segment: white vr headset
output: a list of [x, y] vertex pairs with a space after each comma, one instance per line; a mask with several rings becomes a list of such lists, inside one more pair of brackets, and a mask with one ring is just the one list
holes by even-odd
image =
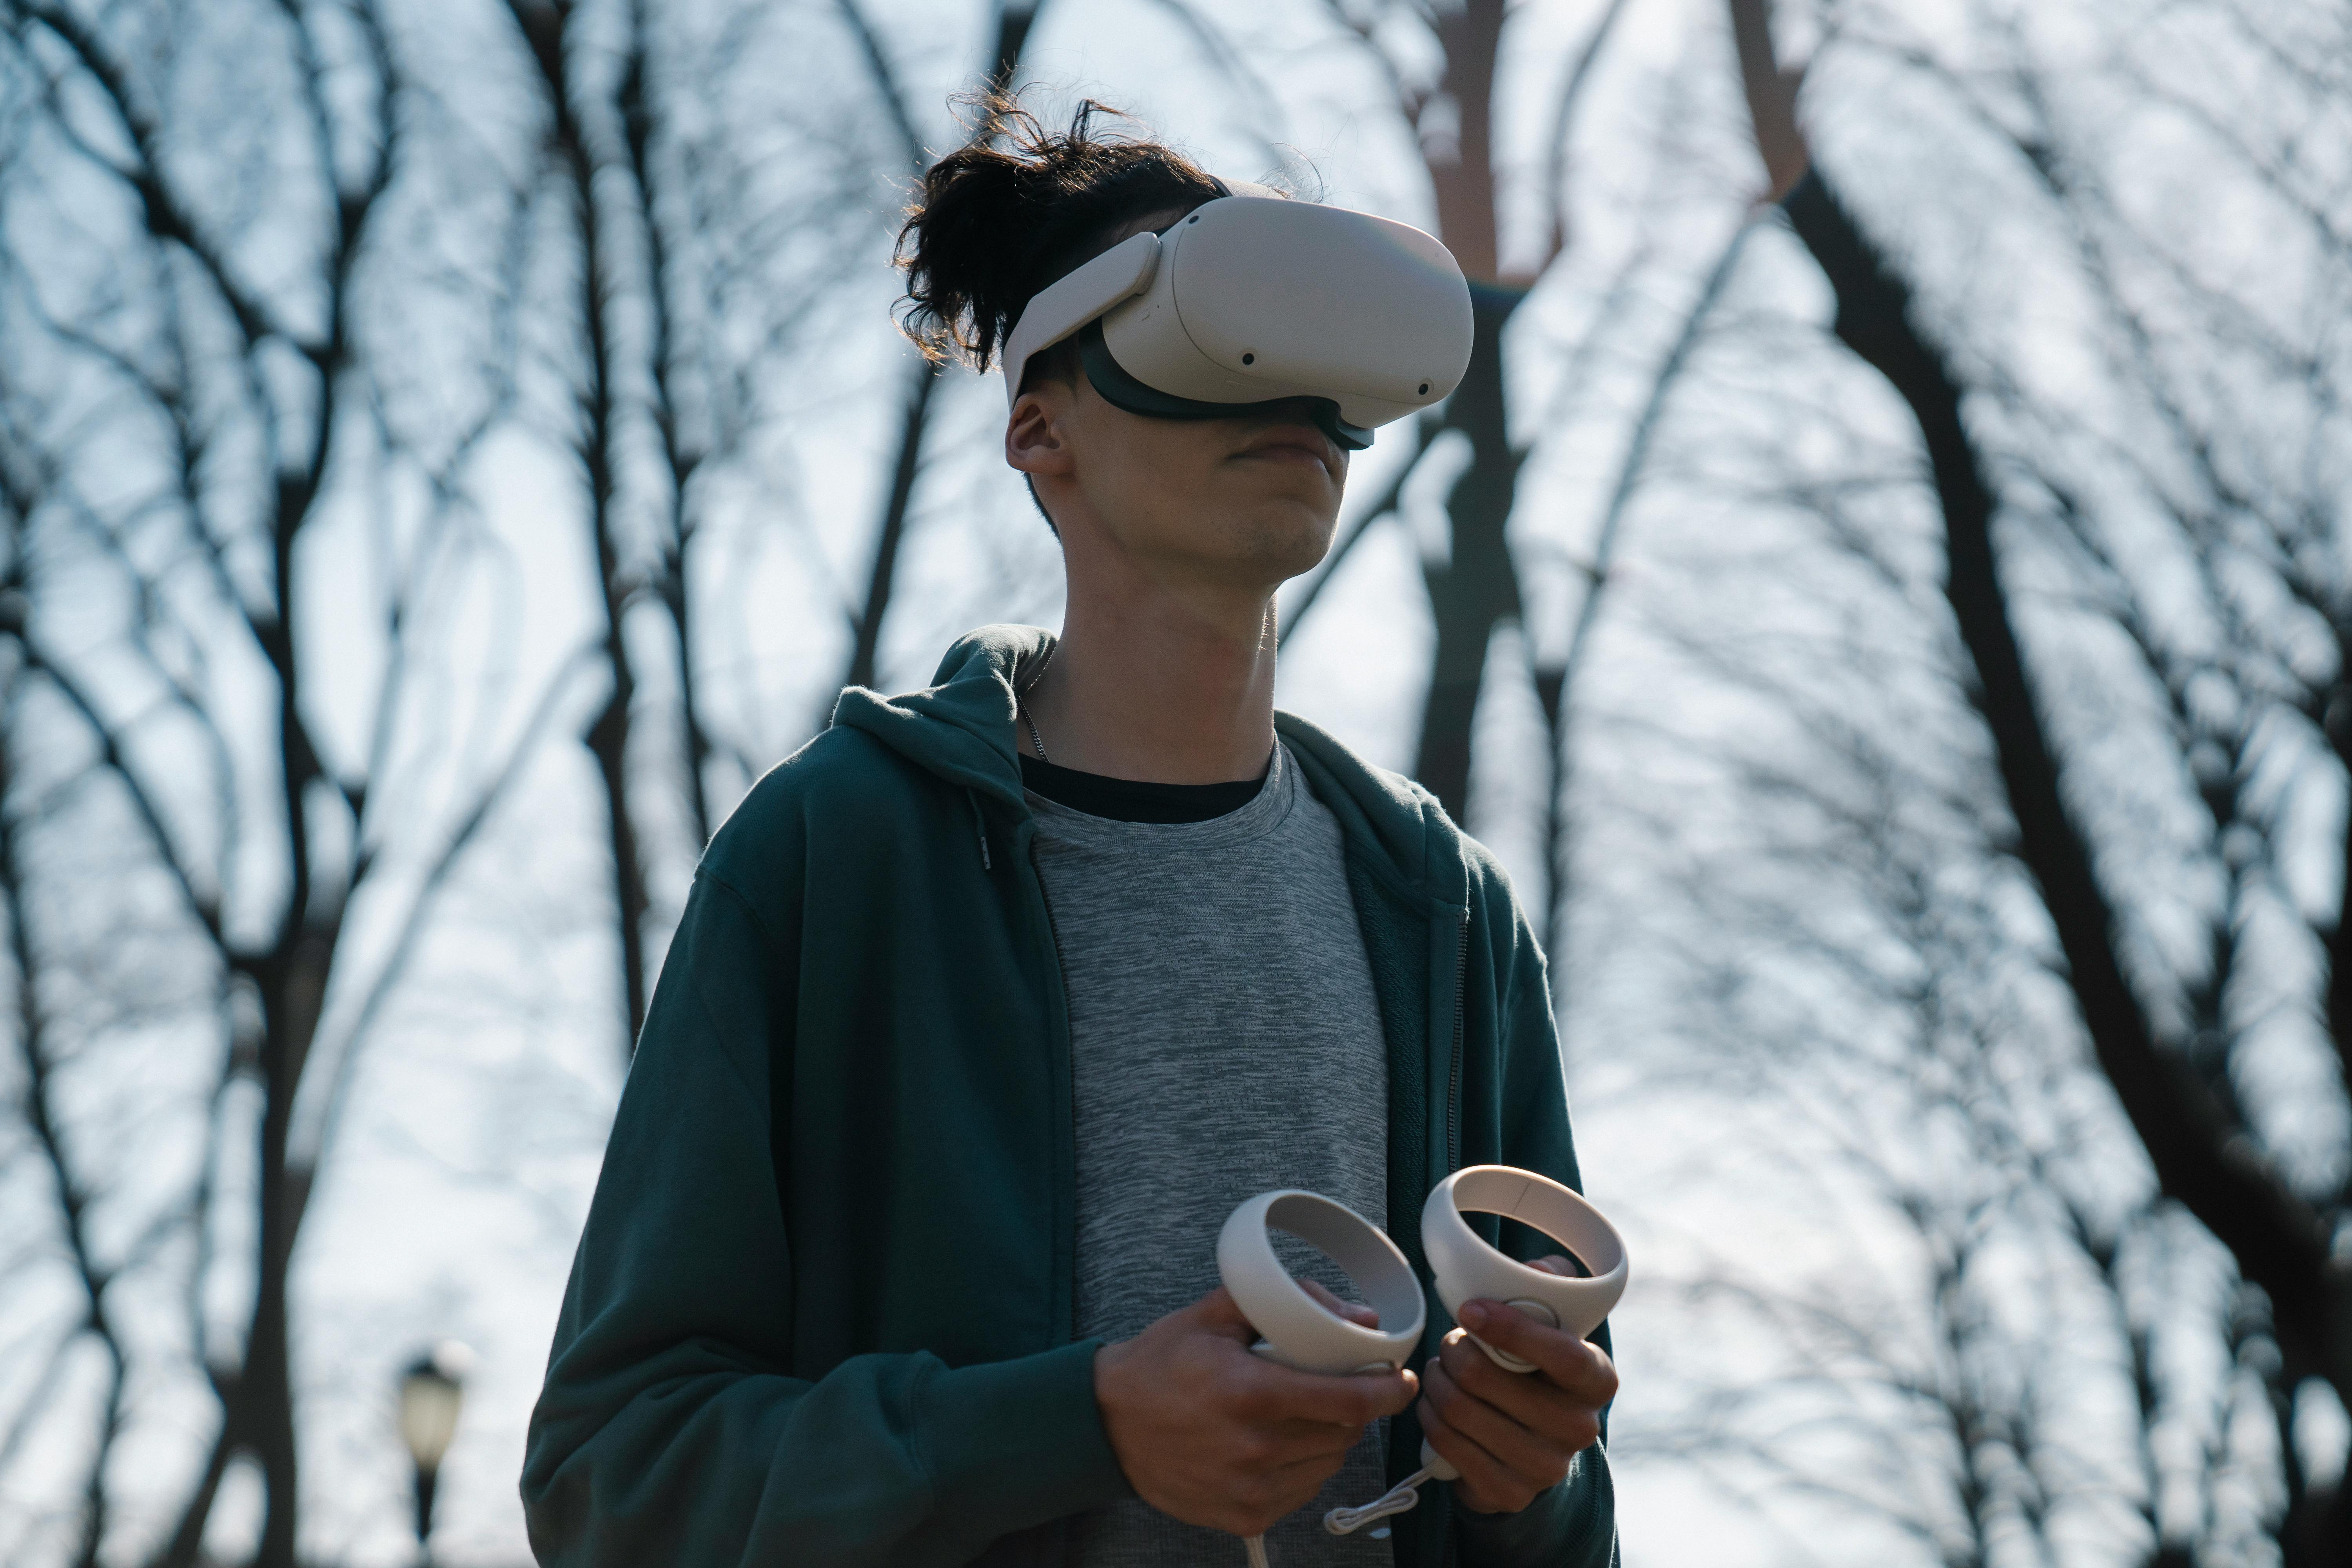
[[1076, 334], [1087, 377], [1108, 403], [1139, 416], [1186, 419], [1230, 417], [1254, 405], [1297, 398], [1315, 399], [1317, 422], [1338, 444], [1354, 450], [1370, 445], [1373, 429], [1438, 403], [1457, 386], [1471, 359], [1473, 326], [1469, 290], [1456, 261], [1440, 241], [1421, 230], [1364, 213], [1282, 198], [1262, 187], [1244, 184], [1198, 207], [1162, 232], [1136, 234], [1034, 296], [1006, 341], [1002, 363], [1011, 406], [1031, 358]]

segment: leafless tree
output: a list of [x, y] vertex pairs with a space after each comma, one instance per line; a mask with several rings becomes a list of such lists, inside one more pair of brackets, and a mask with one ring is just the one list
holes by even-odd
[[[854, 637], [843, 684], [870, 686], [875, 682], [881, 634], [897, 584], [898, 562], [922, 466], [923, 447], [945, 366], [918, 357], [910, 363], [899, 411], [898, 437], [865, 586], [852, 616]], [[835, 0], [845, 24], [855, 37], [872, 93], [906, 172], [918, 177], [931, 162], [931, 146], [920, 130], [927, 118], [909, 99], [887, 41], [859, 0]], [[995, 0], [993, 26], [982, 77], [991, 89], [1007, 92], [1015, 87], [1023, 52], [1046, 5], [1043, 0]]]
[[[1563, 67], [1542, 159], [1544, 229], [1533, 256], [1510, 264], [1501, 213], [1494, 94], [1510, 11], [1503, 0], [1468, 0], [1461, 5], [1326, 2], [1327, 11], [1380, 65], [1399, 112], [1414, 130], [1434, 199], [1438, 231], [1471, 281], [1475, 335], [1470, 370], [1441, 412], [1419, 421], [1407, 472], [1443, 432], [1457, 432], [1468, 444], [1469, 459], [1446, 493], [1450, 549], [1424, 571], [1438, 632], [1432, 679], [1424, 703], [1414, 773], [1457, 819], [1465, 818], [1471, 772], [1471, 739], [1495, 631], [1521, 614], [1520, 571], [1506, 539], [1528, 437], [1515, 433], [1504, 366], [1505, 334], [1517, 309], [1567, 246], [1567, 150], [1579, 104], [1624, 5], [1619, 0], [1596, 5], [1582, 41]], [[1403, 21], [1435, 45], [1439, 63], [1433, 78], [1389, 51], [1390, 24]], [[1368, 526], [1393, 506], [1394, 495], [1360, 515], [1360, 526], [1338, 542], [1325, 578]], [[1562, 683], [1559, 666], [1547, 665], [1534, 671], [1538, 689], [1555, 695]], [[1313, 603], [1320, 578], [1292, 608], [1293, 626]]]
[[[1900, 395], [1919, 426], [1945, 543], [1944, 591], [1967, 694], [1991, 745], [2018, 864], [2030, 875], [2089, 1048], [2160, 1190], [2225, 1247], [2254, 1297], [2277, 1432], [2276, 1546], [2288, 1564], [2338, 1563], [2352, 1553], [2352, 1494], [2340, 1475], [2305, 1475], [2293, 1431], [2297, 1405], [2322, 1386], [2352, 1404], [2352, 1283], [2341, 1249], [2352, 1153], [2343, 1136], [2352, 1070], [2352, 971], [2343, 820], [2315, 828], [2310, 803], [2343, 795], [2352, 758], [2343, 721], [2352, 599], [2341, 556], [2346, 362], [2338, 343], [2304, 329], [2352, 302], [2352, 184], [2301, 154], [2312, 136], [2340, 134], [2347, 38], [2338, 9], [2200, 5], [2104, 17], [2098, 62], [2114, 87], [2079, 109], [2036, 60], [2030, 16], [1986, 7], [1972, 11], [1960, 60], [1890, 12], [1836, 6], [1820, 59], [1842, 52], [1898, 69], [2005, 172], [1983, 180], [2060, 238], [2053, 262], [2080, 298], [2098, 399], [2050, 390], [2033, 356], [1994, 325], [1941, 303], [1957, 287], [1926, 247], [1899, 247], [1815, 159], [1794, 111], [1798, 79], [1777, 67], [1763, 5], [1731, 5], [1757, 136], [1773, 189], [1837, 295], [1836, 334]], [[2102, 114], [2138, 130], [2178, 127], [2193, 191], [2261, 213], [2280, 300], [2226, 273], [2210, 227], [2120, 180]], [[2335, 1108], [2314, 1131], [2311, 1097]], [[2305, 1086], [2283, 1100], [2280, 1073]]]
[[[1572, 813], [1577, 679], [1604, 611], [1626, 521], [1650, 476], [1653, 447], [1753, 227], [1735, 206], [1711, 235], [1683, 230], [1672, 243], [1644, 237], [1629, 247], [1607, 279], [1577, 279], [1562, 289], [1599, 287], [1608, 304], [1582, 320], [1574, 341], [1530, 338], [1519, 308], [1543, 282], [1565, 273], [1582, 182], [1575, 154], [1579, 121], [1600, 82], [1625, 6], [1615, 0], [1575, 8], [1580, 26], [1558, 66], [1535, 156], [1496, 143], [1496, 73], [1537, 8], [1486, 5], [1355, 5], [1326, 0], [1325, 10], [1378, 66], [1377, 77], [1414, 136], [1441, 232], [1471, 279], [1475, 337], [1469, 374], [1451, 400], [1402, 432], [1410, 446], [1383, 490], [1355, 512], [1320, 569], [1291, 596], [1281, 635], [1291, 637], [1356, 546], [1397, 509], [1433, 450], [1460, 455], [1444, 491], [1445, 547], [1424, 552], [1423, 573], [1437, 633], [1431, 682], [1422, 704], [1414, 774], [1463, 820], [1471, 807], [1472, 741], [1500, 631], [1515, 628], [1526, 679], [1543, 721], [1548, 773], [1529, 791], [1541, 800], [1539, 882], [1522, 885], [1547, 951], [1562, 952], [1578, 854]], [[1531, 529], [1528, 511], [1559, 511], [1555, 497], [1524, 493], [1520, 475], [1539, 449], [1601, 444], [1610, 469], [1591, 515], [1564, 531], [1554, 519]], [[1568, 415], [1595, 362], [1614, 357], [1638, 361], [1630, 389], [1611, 384], [1611, 405], [1580, 424]], [[1559, 362], [1561, 391], [1541, 403], [1510, 392], [1509, 353]], [[1503, 217], [1512, 197], [1504, 172], [1514, 163], [1535, 172], [1538, 235], [1514, 234]], [[1717, 248], [1696, 270], [1667, 253], [1692, 238]], [[1664, 150], [1667, 163], [1688, 162], [1686, 151]], [[1491, 765], [1505, 773], [1517, 762], [1498, 755]]]
[[[461, 493], [467, 461], [506, 405], [499, 268], [454, 288], [430, 261], [435, 212], [486, 218], [495, 238], [506, 203], [493, 159], [438, 160], [440, 184], [420, 176], [421, 145], [465, 134], [408, 73], [392, 18], [372, 2], [131, 9], [11, 0], [0, 7], [0, 96], [11, 103], [11, 154], [0, 167], [0, 463], [9, 534], [1, 892], [8, 908], [19, 1108], [49, 1171], [48, 1211], [78, 1304], [33, 1333], [24, 1365], [65, 1364], [94, 1340], [111, 1368], [84, 1434], [89, 1457], [73, 1553], [194, 1564], [231, 1460], [250, 1458], [267, 1494], [256, 1562], [292, 1568], [299, 1542], [300, 1483], [289, 1273], [367, 1040], [445, 883], [565, 693], [569, 660], [538, 695], [476, 688], [466, 729], [432, 703], [449, 584], [484, 548]], [[457, 357], [471, 378], [412, 402], [378, 363], [405, 308], [436, 310], [483, 354]], [[145, 1480], [146, 1509], [176, 1486], [167, 1516], [134, 1517], [109, 1506], [126, 1441], [186, 1429], [194, 1391], [212, 1405], [210, 1432], [185, 1471]], [[46, 1403], [74, 1387], [47, 1375], [11, 1389], [10, 1429], [61, 1419]], [[366, 585], [352, 599], [317, 570], [339, 529]], [[134, 932], [146, 979], [121, 964]]]
[[[17, 748], [26, 706], [23, 661], [18, 657], [0, 679], [0, 918], [5, 919], [14, 1051], [7, 1079], [46, 1191], [37, 1200], [58, 1223], [44, 1242], [61, 1245], [76, 1290], [77, 1313], [68, 1335], [93, 1342], [103, 1359], [103, 1380], [96, 1414], [96, 1441], [78, 1491], [79, 1520], [67, 1545], [76, 1564], [95, 1564], [108, 1534], [112, 1500], [104, 1459], [123, 1423], [130, 1356], [109, 1295], [119, 1273], [136, 1260], [111, 1254], [92, 1234], [92, 1209], [98, 1195], [70, 1142], [70, 1121], [60, 1086], [68, 1053], [52, 1025], [47, 955], [33, 935], [27, 837], [42, 812], [35, 803], [67, 781], [42, 778], [21, 784]], [[0, 514], [8, 523], [10, 569], [0, 623], [11, 639], [21, 636], [27, 607], [23, 591], [25, 526], [32, 510], [30, 495], [14, 482], [0, 484]], [[42, 1371], [12, 1414], [0, 1450], [0, 1468], [25, 1447], [70, 1365], [70, 1357], [45, 1345]], [[28, 1255], [10, 1258], [6, 1271], [14, 1278], [38, 1271], [50, 1247], [36, 1244]]]
[[[1716, 1468], [1793, 1533], [1842, 1515], [1887, 1531], [1927, 1560], [1954, 1565], [2072, 1561], [2087, 1547], [2154, 1563], [2237, 1559], [2263, 1522], [2227, 1495], [2234, 1474], [2270, 1463], [2268, 1445], [2245, 1438], [2261, 1349], [2231, 1292], [2196, 1286], [2214, 1250], [2181, 1244], [2193, 1222], [2113, 1169], [2130, 1133], [2096, 1092], [2095, 1068], [2050, 1041], [2045, 978], [2006, 911], [2018, 889], [1994, 847], [2004, 825], [1984, 810], [1986, 758], [1966, 744], [1957, 702], [1912, 712], [1867, 689], [1922, 640], [1892, 628], [1892, 595], [1859, 625], [1775, 658], [1755, 635], [1726, 639], [1719, 626], [1685, 644], [1722, 689], [1792, 722], [1811, 743], [1791, 748], [1783, 731], [1734, 750], [1731, 781], [1756, 834], [1738, 856], [1711, 855], [1678, 878], [1689, 1053], [1682, 1068], [1655, 1073], [1643, 1093], [1658, 1104], [1722, 1099], [1724, 1125], [1758, 1122], [1759, 1148], [1738, 1155], [1789, 1226], [1811, 1231], [1815, 1261], [1796, 1263], [1747, 1247], [1700, 1244], [1701, 1263], [1675, 1278], [1677, 1304], [1767, 1358], [1764, 1367], [1697, 1367], [1676, 1416], [1637, 1423], [1636, 1449]], [[2181, 1349], [2218, 1337], [2238, 1376], [2180, 1376]], [[1691, 1170], [1685, 1190], [1724, 1181], [1720, 1170]], [[1838, 667], [1872, 671], [1872, 679], [1823, 679]], [[1693, 1153], [1696, 1167], [1725, 1158], [1712, 1147]]]
[[[812, 320], [841, 301], [844, 254], [883, 257], [895, 222], [896, 181], [877, 178], [871, 150], [888, 172], [919, 174], [929, 162], [928, 116], [909, 96], [884, 28], [858, 0], [838, 0], [828, 15], [854, 90], [816, 92], [809, 113], [835, 124], [785, 124], [803, 170], [789, 190], [771, 192], [754, 164], [755, 128], [720, 111], [687, 112], [686, 101], [724, 98], [748, 39], [768, 21], [764, 6], [719, 5], [657, 12], [640, 0], [617, 6], [561, 0], [507, 0], [543, 114], [548, 197], [562, 213], [568, 290], [554, 310], [569, 405], [553, 415], [575, 470], [600, 591], [606, 700], [583, 736], [603, 784], [620, 980], [619, 1038], [633, 1049], [666, 926], [656, 888], [700, 850], [728, 801], [711, 766], [723, 754], [739, 788], [765, 765], [754, 739], [730, 735], [709, 717], [698, 627], [697, 541], [708, 510], [706, 476], [735, 458], [773, 413], [771, 387], [787, 378], [791, 354], [810, 355]], [[922, 470], [942, 370], [912, 354], [864, 587], [841, 608], [851, 645], [843, 680], [871, 685]], [[1041, 4], [998, 4], [979, 81], [1009, 86]], [[651, 646], [663, 647], [676, 714], [647, 728], [642, 668]], [[740, 112], [778, 115], [773, 100]]]

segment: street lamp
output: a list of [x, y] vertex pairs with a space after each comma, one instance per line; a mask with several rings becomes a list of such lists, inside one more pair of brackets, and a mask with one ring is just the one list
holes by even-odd
[[415, 1464], [415, 1533], [423, 1561], [430, 1563], [429, 1538], [437, 1469], [454, 1436], [462, 1404], [464, 1378], [472, 1365], [473, 1355], [463, 1344], [446, 1340], [415, 1360], [400, 1379], [398, 1415], [400, 1431]]

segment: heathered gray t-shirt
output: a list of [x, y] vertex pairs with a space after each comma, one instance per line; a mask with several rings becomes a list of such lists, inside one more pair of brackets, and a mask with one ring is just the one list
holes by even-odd
[[[1332, 1196], [1385, 1227], [1387, 1116], [1385, 1049], [1370, 975], [1346, 881], [1340, 828], [1278, 744], [1264, 788], [1244, 807], [1203, 823], [1128, 824], [1087, 815], [1029, 793], [1039, 827], [1037, 856], [1067, 979], [1076, 1068], [1077, 1333], [1117, 1342], [1216, 1287], [1215, 1237], [1233, 1207], [1264, 1190], [1296, 1186]], [[1080, 1568], [1239, 1567], [1243, 1549], [1231, 1535], [1179, 1522], [1133, 1498], [1088, 1513], [1077, 1522]], [[1392, 1557], [1387, 1539], [1329, 1536], [1319, 1524], [1326, 1509], [1369, 1502], [1384, 1491], [1380, 1430], [1370, 1430], [1313, 1505], [1285, 1519], [1266, 1538], [1276, 1568], [1386, 1568]], [[1344, 1276], [1312, 1248], [1276, 1237], [1291, 1269], [1348, 1294]]]

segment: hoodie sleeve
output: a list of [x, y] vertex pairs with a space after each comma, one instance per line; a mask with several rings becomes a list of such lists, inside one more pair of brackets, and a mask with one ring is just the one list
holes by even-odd
[[[1484, 914], [1492, 938], [1498, 975], [1504, 1101], [1517, 1112], [1505, 1126], [1504, 1163], [1547, 1174], [1580, 1191], [1582, 1184], [1572, 1141], [1555, 1015], [1544, 958], [1521, 911], [1496, 870], [1486, 880]], [[1577, 1456], [1568, 1477], [1516, 1515], [1486, 1515], [1457, 1506], [1452, 1511], [1462, 1568], [1617, 1568], [1618, 1552], [1612, 1478], [1606, 1451], [1608, 1410], [1603, 1410], [1601, 1440]], [[1609, 1327], [1604, 1323], [1591, 1338], [1606, 1352], [1611, 1348]]]
[[574, 1568], [652, 1564], [945, 1564], [967, 1562], [997, 1538], [1127, 1493], [1094, 1402], [1091, 1340], [1015, 1360], [950, 1368], [929, 1353], [856, 1355], [814, 1379], [789, 1376], [793, 1262], [780, 1208], [771, 1135], [770, 1055], [793, 1010], [777, 999], [777, 952], [747, 901], [707, 870], [698, 878], [667, 960], [624, 1093], [562, 1310], [544, 1386], [530, 1426], [521, 1487], [531, 1545], [540, 1563]]

